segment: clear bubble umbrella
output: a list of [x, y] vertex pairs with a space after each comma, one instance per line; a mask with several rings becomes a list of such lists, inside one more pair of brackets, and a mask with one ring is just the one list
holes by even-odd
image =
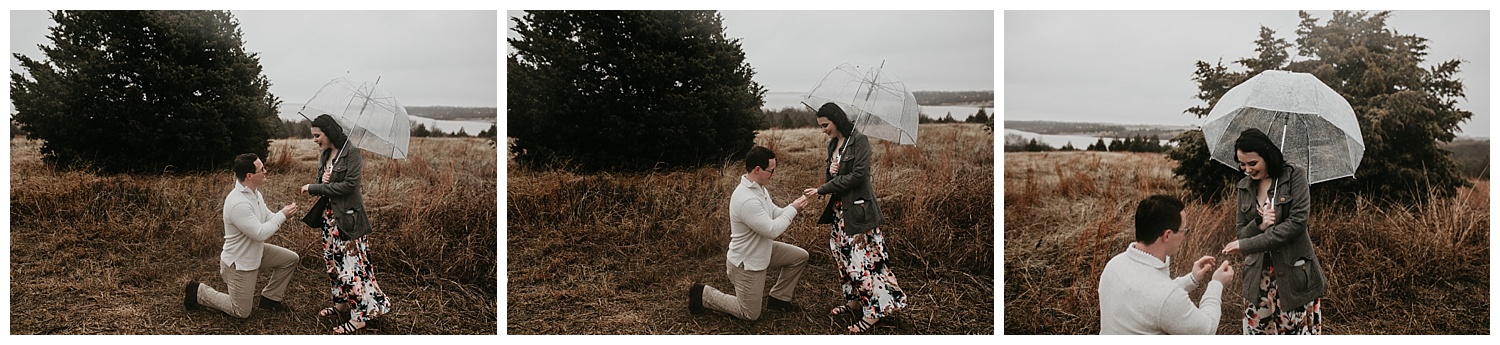
[[356, 85], [343, 77], [333, 79], [323, 87], [297, 112], [309, 120], [323, 114], [330, 114], [345, 131], [347, 141], [364, 150], [395, 159], [403, 159], [407, 157], [410, 138], [411, 124], [404, 106], [393, 96], [383, 90], [377, 88], [374, 83], [363, 83]]
[[896, 76], [882, 71], [880, 67], [864, 69], [845, 63], [830, 72], [803, 98], [802, 103], [815, 111], [824, 104], [831, 102], [841, 105], [858, 131], [868, 136], [902, 144], [917, 144], [919, 107], [914, 96]]
[[1306, 171], [1309, 183], [1317, 183], [1353, 175], [1361, 162], [1365, 147], [1358, 121], [1352, 108], [1344, 98], [1313, 75], [1269, 69], [1236, 86], [1225, 94], [1210, 112], [1203, 127], [1204, 136], [1213, 159], [1238, 170], [1235, 154], [1234, 144], [1242, 131], [1252, 127], [1260, 129], [1279, 144], [1286, 161]]

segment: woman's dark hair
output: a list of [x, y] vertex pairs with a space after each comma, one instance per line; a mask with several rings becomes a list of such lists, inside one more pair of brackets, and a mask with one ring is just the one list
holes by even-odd
[[[1251, 128], [1242, 131], [1240, 136], [1235, 143], [1235, 150], [1242, 151], [1248, 153], [1256, 153], [1262, 157], [1266, 166], [1265, 169], [1270, 177], [1280, 177], [1283, 173], [1286, 162], [1281, 151], [1269, 137], [1263, 132], [1255, 128]], [[1236, 160], [1238, 164], [1238, 157], [1236, 154]]]
[[236, 156], [232, 164], [232, 168], [235, 175], [236, 182], [237, 181], [243, 182], [246, 175], [257, 172], [254, 162], [260, 159], [255, 153], [246, 153]]
[[336, 148], [342, 150], [346, 142], [346, 135], [337, 121], [327, 114], [322, 114], [313, 120], [312, 127], [320, 129], [331, 144]]
[[833, 123], [842, 136], [846, 137], [851, 136], [854, 126], [844, 111], [835, 103], [830, 102], [825, 104], [817, 111], [816, 116], [822, 118], [826, 118]]

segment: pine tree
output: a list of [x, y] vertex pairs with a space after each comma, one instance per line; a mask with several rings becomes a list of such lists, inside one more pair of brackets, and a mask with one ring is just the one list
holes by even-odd
[[14, 53], [25, 73], [11, 72], [14, 119], [31, 137], [44, 140], [41, 150], [45, 161], [64, 168], [88, 166], [107, 172], [205, 171], [227, 167], [235, 155], [250, 152], [266, 157], [270, 139], [278, 130], [277, 107], [281, 101], [269, 93], [270, 82], [262, 74], [257, 54], [245, 51], [237, 20], [227, 11], [55, 11], [51, 16], [57, 25], [49, 27], [51, 44], [41, 46], [45, 59], [40, 61]]
[[[1263, 70], [1276, 69], [1313, 74], [1343, 96], [1355, 111], [1366, 147], [1362, 163], [1353, 179], [1340, 179], [1314, 185], [1314, 194], [1358, 193], [1392, 201], [1422, 200], [1430, 192], [1441, 197], [1454, 195], [1458, 187], [1467, 186], [1450, 154], [1439, 146], [1452, 141], [1459, 124], [1471, 118], [1472, 112], [1457, 108], [1456, 99], [1464, 97], [1463, 81], [1453, 78], [1463, 63], [1457, 59], [1443, 61], [1430, 68], [1420, 67], [1427, 55], [1427, 39], [1413, 35], [1401, 35], [1384, 23], [1392, 12], [1336, 11], [1324, 25], [1304, 11], [1299, 13], [1300, 21], [1295, 45], [1274, 37], [1274, 32], [1262, 26], [1256, 43], [1258, 56], [1234, 61], [1249, 70], [1233, 73], [1222, 62], [1212, 65], [1198, 60], [1193, 78], [1199, 85], [1198, 98], [1207, 104], [1189, 108], [1185, 112], [1203, 118], [1229, 89]], [[1175, 174], [1182, 176], [1193, 192], [1201, 196], [1222, 196], [1228, 181], [1237, 180], [1240, 173], [1217, 162], [1214, 170], [1188, 166], [1207, 161], [1206, 146], [1201, 145], [1202, 133], [1194, 130], [1173, 139], [1181, 145], [1170, 155], [1180, 162]], [[1285, 50], [1294, 47], [1301, 60], [1289, 62]]]
[[658, 168], [691, 167], [737, 159], [752, 147], [765, 90], [752, 79], [755, 71], [746, 61], [739, 40], [724, 36], [722, 17], [712, 11], [528, 11], [524, 17], [513, 18], [519, 38], [506, 39], [514, 51], [507, 56], [508, 82], [507, 122], [517, 161], [538, 168], [566, 163], [583, 171], [612, 169], [637, 171]]

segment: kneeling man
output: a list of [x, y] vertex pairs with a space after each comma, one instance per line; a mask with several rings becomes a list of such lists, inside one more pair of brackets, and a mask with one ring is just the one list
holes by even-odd
[[[1184, 225], [1187, 221], [1183, 202], [1171, 196], [1153, 195], [1139, 203], [1135, 217], [1135, 242], [1131, 243], [1126, 251], [1113, 257], [1104, 268], [1099, 284], [1101, 334], [1214, 334], [1221, 316], [1221, 295], [1224, 287], [1232, 278], [1234, 273], [1227, 260], [1214, 272], [1215, 257], [1205, 256], [1196, 261], [1190, 274], [1172, 279], [1169, 272], [1170, 261], [1169, 254], [1177, 252], [1184, 244], [1189, 230]], [[1187, 293], [1206, 282], [1207, 287], [1198, 306], [1194, 306]], [[1212, 281], [1205, 280], [1212, 270]]]

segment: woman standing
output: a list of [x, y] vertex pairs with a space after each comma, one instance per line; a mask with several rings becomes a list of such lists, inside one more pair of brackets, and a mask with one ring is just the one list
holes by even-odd
[[817, 111], [817, 120], [823, 132], [830, 137], [824, 185], [804, 190], [805, 195], [811, 197], [820, 194], [833, 194], [819, 219], [818, 224], [832, 224], [830, 247], [836, 262], [846, 303], [832, 309], [830, 314], [837, 315], [858, 311], [864, 316], [847, 330], [852, 333], [866, 332], [882, 318], [906, 306], [906, 298], [889, 266], [883, 234], [878, 227], [884, 221], [876, 202], [871, 180], [871, 167], [872, 149], [865, 134], [855, 132], [853, 124], [842, 109], [834, 103], [826, 103]]
[[343, 129], [331, 116], [324, 114], [313, 120], [311, 134], [320, 150], [317, 184], [302, 185], [301, 191], [321, 197], [303, 221], [312, 226], [321, 228], [324, 242], [323, 256], [327, 265], [327, 273], [332, 282], [332, 299], [334, 306], [320, 310], [319, 317], [333, 317], [347, 312], [348, 321], [334, 328], [335, 334], [349, 334], [365, 327], [368, 321], [390, 311], [390, 301], [383, 293], [374, 277], [374, 270], [368, 259], [368, 241], [366, 236], [371, 230], [362, 197], [360, 179], [362, 168], [362, 159], [358, 148], [348, 144]]
[[1263, 131], [1254, 128], [1243, 131], [1235, 144], [1237, 162], [1246, 176], [1238, 184], [1236, 225], [1238, 240], [1228, 243], [1222, 251], [1227, 254], [1244, 253], [1246, 266], [1243, 270], [1243, 295], [1247, 298], [1245, 316], [1242, 326], [1244, 334], [1321, 334], [1321, 298], [1326, 292], [1326, 281], [1307, 230], [1309, 199], [1307, 173], [1285, 162], [1280, 150]]

